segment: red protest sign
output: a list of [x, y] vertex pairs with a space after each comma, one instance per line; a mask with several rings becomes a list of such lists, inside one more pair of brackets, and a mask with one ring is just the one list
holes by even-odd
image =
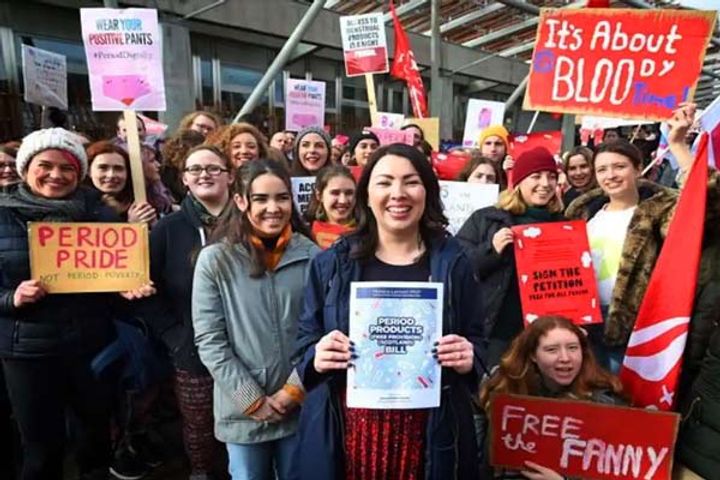
[[383, 13], [370, 14], [340, 17], [341, 32], [346, 75], [349, 77], [375, 73], [385, 73], [389, 71], [389, 66]]
[[434, 151], [431, 154], [431, 159], [433, 167], [434, 168], [439, 179], [444, 180], [456, 180], [459, 174], [470, 159], [470, 155], [461, 151], [447, 153], [443, 153]]
[[586, 229], [586, 221], [577, 221], [530, 224], [511, 227], [515, 236], [514, 249], [518, 281], [524, 318], [526, 324], [543, 315], [561, 315], [570, 319], [577, 324], [584, 325], [602, 322], [594, 270]]
[[396, 143], [401, 143], [412, 146], [414, 143], [413, 133], [409, 130], [405, 130], [371, 127], [366, 129], [375, 134], [380, 141], [380, 146]]
[[524, 468], [524, 461], [531, 461], [564, 475], [592, 479], [634, 480], [638, 479], [655, 480], [670, 479], [679, 419], [678, 414], [598, 404], [588, 402], [497, 394], [491, 399], [490, 430], [490, 460], [493, 465], [518, 469]]
[[704, 59], [706, 48], [715, 23], [717, 12], [707, 11], [655, 9], [642, 10], [627, 9], [542, 9], [538, 27], [529, 80], [524, 102], [524, 109], [657, 120], [667, 119], [680, 102], [692, 99]]
[[538, 132], [527, 134], [513, 134], [510, 141], [510, 155], [516, 159], [523, 153], [538, 147], [544, 148], [554, 155], [559, 155], [561, 151], [562, 141], [562, 131], [547, 131], [545, 132]]

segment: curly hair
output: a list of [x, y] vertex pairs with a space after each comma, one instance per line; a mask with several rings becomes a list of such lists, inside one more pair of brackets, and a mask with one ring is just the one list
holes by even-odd
[[166, 141], [162, 147], [162, 157], [166, 165], [174, 166], [180, 172], [184, 167], [184, 163], [189, 151], [195, 147], [201, 144], [205, 141], [205, 137], [200, 133], [193, 130], [185, 129], [177, 131], [173, 136]]
[[201, 115], [210, 118], [215, 124], [218, 130], [224, 123], [221, 117], [212, 112], [199, 110], [190, 113], [184, 116], [181, 120], [179, 124], [178, 130], [189, 130], [193, 123], [196, 118]]
[[208, 136], [205, 143], [214, 145], [221, 149], [228, 157], [232, 159], [231, 144], [233, 139], [237, 136], [243, 133], [248, 133], [254, 137], [258, 144], [259, 158], [266, 159], [268, 155], [268, 145], [267, 140], [263, 134], [254, 126], [248, 123], [234, 123], [220, 128]]
[[582, 353], [582, 366], [577, 376], [569, 387], [568, 396], [580, 399], [588, 399], [596, 389], [606, 389], [622, 397], [622, 385], [619, 379], [600, 367], [591, 350], [585, 333], [576, 325], [566, 318], [558, 316], [542, 316], [530, 324], [513, 341], [510, 347], [502, 357], [498, 368], [489, 380], [482, 386], [479, 396], [479, 405], [487, 411], [489, 407], [491, 394], [498, 393], [507, 393], [523, 395], [537, 395], [542, 385], [542, 378], [533, 359], [541, 338], [556, 328], [568, 330], [578, 338]]

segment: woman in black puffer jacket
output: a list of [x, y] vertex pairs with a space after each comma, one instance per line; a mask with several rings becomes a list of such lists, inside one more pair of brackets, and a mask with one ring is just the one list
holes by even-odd
[[25, 138], [17, 156], [17, 169], [23, 181], [15, 192], [0, 195], [0, 353], [13, 412], [18, 424], [23, 444], [22, 479], [62, 479], [66, 428], [65, 415], [68, 408], [73, 409], [80, 425], [77, 454], [80, 474], [107, 471], [110, 451], [109, 428], [109, 388], [93, 376], [90, 365], [93, 356], [115, 338], [110, 313], [111, 299], [108, 294], [76, 294], [48, 295], [39, 280], [31, 278], [28, 245], [27, 223], [43, 221], [62, 222], [94, 222], [115, 220], [114, 213], [102, 204], [98, 194], [80, 187], [80, 182], [87, 173], [87, 158], [79, 139], [75, 134], [60, 128], [35, 131]]

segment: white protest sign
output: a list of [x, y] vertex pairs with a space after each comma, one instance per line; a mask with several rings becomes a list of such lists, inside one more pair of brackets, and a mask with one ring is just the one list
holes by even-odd
[[504, 102], [499, 102], [475, 99], [470, 99], [468, 103], [463, 141], [463, 147], [472, 147], [477, 146], [477, 140], [482, 131], [489, 126], [494, 125], [502, 125], [504, 120], [505, 106]]
[[455, 235], [460, 229], [467, 219], [478, 209], [493, 205], [497, 202], [499, 191], [499, 185], [495, 184], [484, 184], [450, 181], [440, 181], [440, 192], [445, 214], [449, 221], [448, 230], [451, 234]]
[[361, 15], [340, 17], [340, 23], [346, 74], [349, 77], [377, 73], [385, 73], [389, 71], [389, 66], [383, 13], [373, 13]]
[[586, 116], [581, 116], [581, 128], [590, 130], [616, 128], [626, 126], [634, 126], [653, 123], [655, 122], [636, 119], [625, 119], [610, 117]]
[[68, 109], [67, 88], [67, 77], [66, 56], [40, 49], [22, 44], [22, 61], [24, 85], [24, 101], [48, 107], [56, 107], [64, 110]]
[[162, 44], [156, 9], [122, 9], [84, 8], [80, 10], [82, 33], [89, 73], [93, 110], [98, 111], [139, 110], [164, 111], [166, 107], [164, 79], [162, 63]]
[[298, 211], [302, 214], [306, 212], [314, 191], [314, 188], [316, 177], [312, 176], [305, 177], [291, 177], [293, 200]]
[[326, 87], [325, 82], [319, 81], [310, 81], [294, 79], [287, 79], [286, 85], [285, 102], [285, 129], [289, 131], [299, 131], [307, 127], [324, 127], [325, 107], [325, 95]]

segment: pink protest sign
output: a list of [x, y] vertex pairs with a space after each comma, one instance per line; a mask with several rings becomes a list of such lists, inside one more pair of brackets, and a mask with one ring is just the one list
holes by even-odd
[[161, 35], [159, 30], [156, 9], [120, 9], [84, 8], [80, 11], [83, 38], [88, 66], [93, 109], [97, 111], [137, 110], [164, 111], [166, 107], [162, 57]]
[[414, 145], [414, 140], [412, 132], [408, 130], [399, 130], [387, 128], [382, 128], [370, 127], [368, 130], [375, 134], [380, 141], [380, 146], [396, 143], [403, 143], [409, 145]]
[[304, 128], [313, 126], [322, 128], [324, 126], [325, 106], [325, 82], [319, 81], [311, 81], [292, 79], [288, 79], [286, 83], [286, 111], [285, 126], [286, 130], [294, 131], [298, 131]]

